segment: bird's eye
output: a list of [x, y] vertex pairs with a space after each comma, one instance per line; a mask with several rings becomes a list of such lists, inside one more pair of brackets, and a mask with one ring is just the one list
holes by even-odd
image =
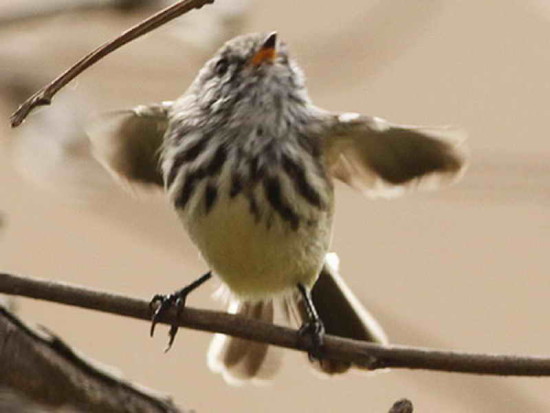
[[227, 71], [229, 66], [229, 62], [227, 58], [221, 58], [221, 59], [217, 61], [215, 67], [215, 71], [216, 75], [221, 76], [223, 76]]

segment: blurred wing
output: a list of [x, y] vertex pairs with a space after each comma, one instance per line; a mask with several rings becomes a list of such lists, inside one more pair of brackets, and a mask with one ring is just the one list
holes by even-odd
[[382, 119], [354, 114], [343, 114], [334, 117], [325, 142], [325, 154], [331, 174], [336, 178], [372, 197], [390, 197], [399, 195], [409, 189], [433, 189], [456, 180], [464, 171], [465, 163], [464, 136], [458, 130], [446, 127], [436, 128], [410, 127], [393, 125]]
[[168, 124], [168, 112], [172, 106], [172, 102], [163, 102], [163, 103], [146, 106], [139, 106], [131, 110], [117, 111], [103, 115], [92, 121], [86, 129], [92, 145], [94, 156], [118, 179], [129, 184], [133, 187], [163, 187], [163, 181], [159, 163], [159, 157], [164, 135]]

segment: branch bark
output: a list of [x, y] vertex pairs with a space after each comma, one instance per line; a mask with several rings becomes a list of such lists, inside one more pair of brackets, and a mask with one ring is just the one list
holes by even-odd
[[214, 0], [181, 0], [176, 3], [165, 8], [129, 29], [113, 40], [105, 43], [90, 53], [85, 56], [75, 64], [51, 82], [35, 93], [22, 104], [19, 107], [12, 115], [10, 119], [12, 128], [20, 125], [34, 108], [38, 106], [49, 105], [53, 96], [73, 79], [89, 67], [109, 54], [129, 42], [157, 28], [183, 14], [195, 9], [214, 2]]
[[[9, 392], [15, 397], [19, 404], [36, 403], [35, 407], [17, 408], [14, 400], [9, 407], [0, 403], [0, 411], [44, 411], [44, 407], [55, 409], [63, 409], [93, 412], [135, 412], [179, 413], [183, 411], [176, 407], [167, 397], [156, 394], [139, 386], [135, 386], [95, 365], [77, 354], [59, 338], [48, 332], [37, 332], [28, 327], [6, 310], [0, 307], [0, 379], [0, 401], [3, 394]], [[23, 396], [25, 400], [20, 400], [18, 395]]]
[[[332, 336], [326, 336], [323, 353], [326, 358], [351, 362], [357, 367], [372, 370], [388, 368], [400, 368], [508, 376], [550, 376], [550, 357], [481, 354], [394, 345], [384, 346]], [[151, 315], [148, 301], [138, 299], [112, 293], [97, 291], [63, 283], [0, 273], [0, 292], [60, 303], [148, 321]], [[296, 350], [307, 351], [308, 343], [301, 340], [296, 330], [215, 311], [186, 308], [178, 321], [175, 311], [168, 312], [160, 321], [166, 324], [176, 323], [182, 327], [211, 332], [216, 332]]]

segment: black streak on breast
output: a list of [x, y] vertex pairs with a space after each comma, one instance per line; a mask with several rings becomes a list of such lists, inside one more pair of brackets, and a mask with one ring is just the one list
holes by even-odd
[[298, 163], [285, 154], [282, 154], [282, 166], [292, 182], [297, 192], [306, 200], [311, 204], [320, 209], [324, 209], [324, 204], [319, 194], [308, 181], [306, 173], [302, 165]]
[[191, 162], [197, 158], [202, 151], [206, 148], [207, 144], [210, 139], [210, 135], [206, 135], [199, 139], [188, 147], [176, 155], [174, 161], [168, 174], [166, 182], [169, 188], [178, 174], [181, 167], [186, 163]]
[[299, 217], [287, 203], [282, 194], [280, 182], [275, 177], [266, 177], [263, 182], [265, 196], [273, 208], [285, 221], [289, 222], [293, 230], [297, 230], [299, 226]]
[[209, 182], [206, 187], [205, 190], [205, 214], [208, 214], [211, 210], [216, 201], [218, 193], [217, 188], [215, 184], [211, 182]]

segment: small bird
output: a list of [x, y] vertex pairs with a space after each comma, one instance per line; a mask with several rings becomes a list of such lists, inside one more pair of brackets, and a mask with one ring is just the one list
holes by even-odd
[[[93, 123], [89, 132], [96, 156], [117, 178], [130, 184], [160, 187], [165, 190], [187, 232], [211, 270], [194, 282], [172, 294], [155, 296], [152, 301], [155, 306], [151, 334], [159, 317], [171, 307], [184, 308], [187, 295], [215, 275], [231, 293], [229, 312], [272, 323], [276, 316], [276, 304], [281, 303], [286, 314], [301, 324], [300, 335], [308, 338], [310, 359], [321, 371], [331, 374], [346, 372], [351, 364], [322, 358], [323, 334], [327, 333], [385, 344], [387, 340], [381, 328], [359, 303], [338, 274], [334, 258], [329, 254], [334, 206], [333, 179], [338, 179], [372, 197], [394, 196], [413, 188], [432, 188], [455, 181], [463, 172], [465, 165], [463, 141], [453, 128], [429, 128], [397, 126], [379, 118], [350, 113], [334, 113], [316, 107], [308, 96], [302, 71], [275, 33], [242, 35], [227, 42], [204, 66], [186, 92], [176, 100], [117, 112]], [[266, 344], [217, 335], [210, 349], [208, 364], [230, 381], [271, 377], [275, 364]], [[170, 347], [177, 332], [177, 325], [170, 329]]]

